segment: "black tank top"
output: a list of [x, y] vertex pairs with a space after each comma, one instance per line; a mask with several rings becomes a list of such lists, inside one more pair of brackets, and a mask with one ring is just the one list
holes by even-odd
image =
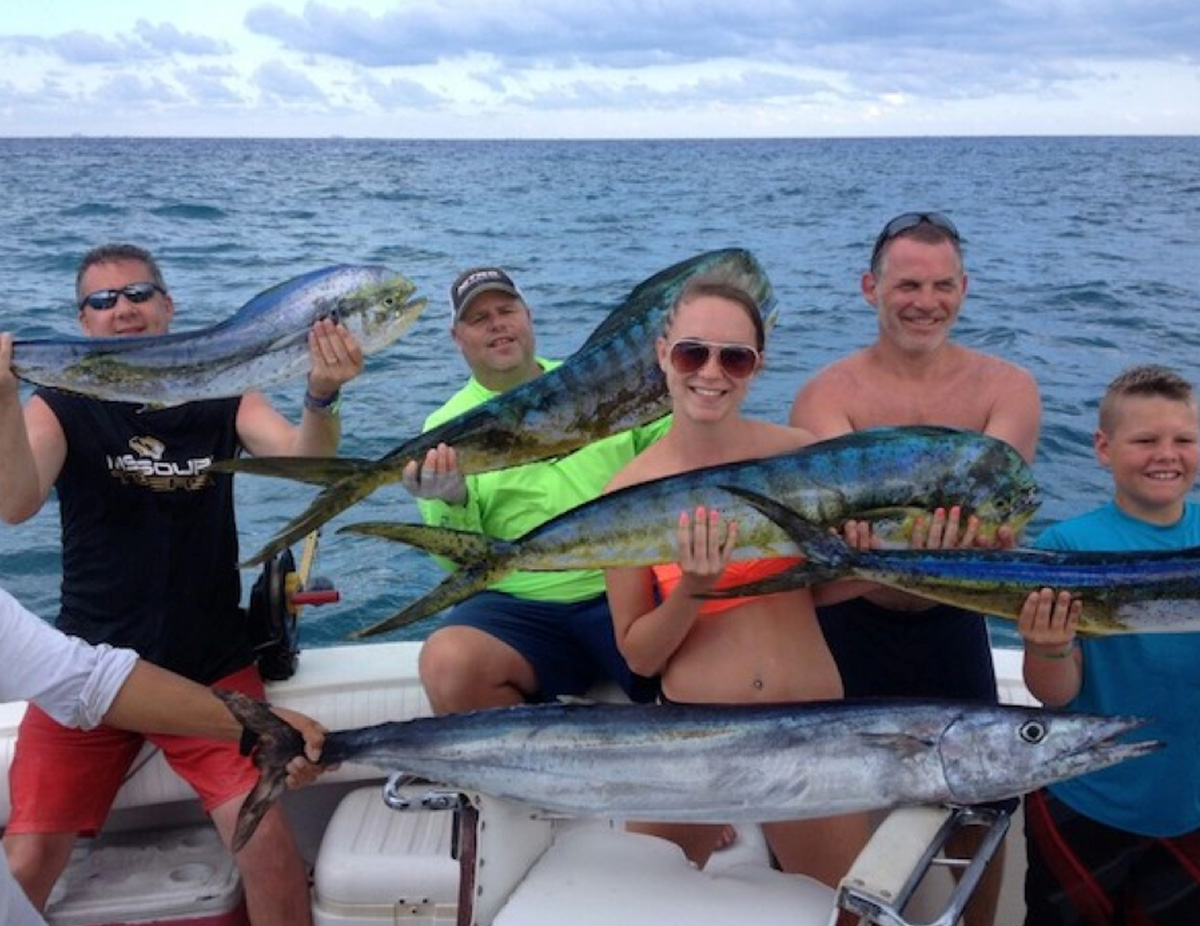
[[55, 486], [60, 504], [63, 548], [63, 577], [58, 628], [94, 643], [103, 642], [131, 648], [148, 660], [200, 682], [209, 683], [254, 661], [240, 602], [241, 593], [231, 475], [206, 473], [212, 461], [237, 455], [236, 422], [239, 399], [204, 401], [167, 409], [145, 410], [135, 404], [103, 402], [40, 388], [36, 393], [51, 407], [65, 432], [68, 452]]

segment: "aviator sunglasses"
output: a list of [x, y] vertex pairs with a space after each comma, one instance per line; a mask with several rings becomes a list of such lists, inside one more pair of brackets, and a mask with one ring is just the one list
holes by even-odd
[[923, 223], [931, 225], [946, 232], [956, 242], [960, 242], [960, 235], [954, 224], [945, 216], [936, 212], [921, 213], [912, 212], [899, 215], [888, 222], [877, 237], [872, 253], [871, 265], [874, 266], [884, 246], [895, 237]]
[[86, 307], [101, 311], [110, 309], [115, 306], [120, 296], [124, 295], [131, 303], [140, 304], [149, 300], [157, 293], [166, 294], [166, 290], [154, 283], [149, 281], [132, 283], [118, 289], [104, 289], [93, 292], [84, 297], [79, 306], [81, 310]]
[[756, 349], [747, 345], [719, 343], [685, 338], [675, 342], [670, 346], [669, 353], [672, 366], [680, 375], [688, 375], [698, 372], [707, 364], [712, 353], [716, 351], [722, 371], [733, 378], [743, 379], [752, 375], [759, 365], [760, 355]]

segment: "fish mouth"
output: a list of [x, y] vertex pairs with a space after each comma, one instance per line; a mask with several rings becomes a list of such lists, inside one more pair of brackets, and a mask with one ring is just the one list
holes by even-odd
[[[1097, 771], [1151, 753], [1165, 744], [1154, 739], [1135, 741], [1117, 739], [1145, 725], [1147, 719], [1130, 716], [1104, 716], [1038, 709], [1026, 714], [1011, 715], [1017, 722], [1014, 739], [1006, 735], [1001, 741], [987, 735], [986, 742], [1002, 748], [994, 750], [970, 735], [954, 744], [943, 736], [942, 760], [953, 802], [968, 804], [1007, 799], [1063, 780]], [[964, 733], [972, 726], [971, 721], [961, 719]], [[1004, 758], [1014, 759], [1011, 765], [1005, 764]]]
[[1077, 746], [1045, 764], [1047, 771], [1057, 779], [1091, 772], [1152, 753], [1166, 745], [1160, 740], [1125, 741], [1117, 738], [1146, 725], [1147, 719], [1137, 717], [1112, 717], [1091, 736], [1084, 738]]

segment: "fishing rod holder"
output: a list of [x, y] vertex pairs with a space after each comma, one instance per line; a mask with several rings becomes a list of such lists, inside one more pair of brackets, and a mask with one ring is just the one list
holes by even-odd
[[[830, 922], [836, 922], [839, 909], [855, 913], [872, 926], [951, 926], [958, 923], [987, 866], [1003, 842], [1009, 828], [1011, 816], [1007, 811], [981, 807], [949, 807], [917, 806], [893, 811], [880, 826], [839, 885], [835, 909]], [[953, 870], [957, 882], [940, 914], [933, 919], [920, 922], [905, 918], [905, 910], [928, 873], [939, 867]], [[984, 828], [984, 833], [975, 854], [968, 859], [944, 856], [945, 845], [953, 835], [968, 827]]]
[[469, 802], [467, 796], [457, 790], [432, 787], [415, 799], [411, 792], [412, 778], [404, 773], [396, 772], [391, 775], [383, 787], [383, 801], [390, 808], [399, 812], [458, 811]]

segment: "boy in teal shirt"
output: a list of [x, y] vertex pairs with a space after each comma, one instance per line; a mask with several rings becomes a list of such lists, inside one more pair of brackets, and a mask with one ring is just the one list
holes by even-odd
[[[1077, 640], [1074, 630], [1087, 601], [1072, 601], [1069, 591], [1044, 590], [1029, 597], [1019, 625], [1025, 641], [1024, 676], [1031, 693], [1048, 706], [1102, 714], [1129, 714], [1153, 718], [1138, 736], [1162, 740], [1167, 747], [1139, 760], [1057, 783], [1026, 797], [1026, 827], [1029, 862], [1026, 883], [1027, 926], [1087, 924], [1200, 924], [1200, 634], [1125, 635]], [[1090, 513], [1061, 522], [1042, 533], [1035, 546], [1046, 549], [1092, 551], [1145, 551], [1200, 546], [1200, 508], [1187, 500], [1200, 468], [1200, 428], [1193, 386], [1168, 368], [1144, 365], [1127, 371], [1112, 382], [1102, 400], [1094, 447], [1098, 461], [1111, 471], [1116, 492], [1113, 501]]]

